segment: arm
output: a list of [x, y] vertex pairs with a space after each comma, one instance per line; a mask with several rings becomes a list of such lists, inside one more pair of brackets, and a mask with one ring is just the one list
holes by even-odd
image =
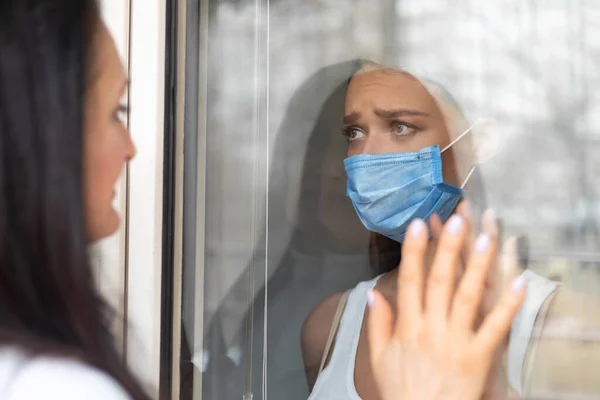
[[[336, 293], [325, 300], [316, 307], [307, 317], [303, 325], [301, 333], [301, 343], [304, 365], [309, 391], [312, 391], [318, 375], [319, 369], [335, 313], [343, 293]], [[329, 362], [329, 355], [327, 362]]]
[[597, 368], [600, 363], [600, 301], [592, 296], [576, 293], [561, 287], [549, 301], [546, 314], [537, 318], [533, 336], [530, 343], [524, 366], [525, 386], [527, 393], [554, 392], [566, 394], [570, 393], [580, 395], [600, 395], [600, 389]]

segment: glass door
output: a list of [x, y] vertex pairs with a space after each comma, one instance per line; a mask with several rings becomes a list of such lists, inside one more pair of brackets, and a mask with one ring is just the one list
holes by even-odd
[[[467, 179], [465, 196], [472, 204], [476, 217], [491, 207], [501, 223], [504, 242], [516, 261], [500, 270], [506, 274], [527, 272], [562, 285], [559, 291], [544, 295], [531, 319], [531, 330], [514, 333], [527, 343], [520, 356], [507, 348], [507, 356], [514, 364], [506, 374], [514, 393], [522, 398], [541, 396], [600, 396], [600, 387], [593, 375], [600, 364], [599, 320], [600, 274], [600, 213], [597, 146], [600, 127], [600, 71], [597, 56], [600, 50], [600, 8], [592, 1], [514, 1], [378, 0], [358, 1], [324, 0], [188, 0], [179, 51], [185, 56], [179, 84], [184, 87], [182, 209], [182, 259], [180, 275], [180, 335], [176, 354], [178, 377], [175, 393], [182, 399], [307, 399], [318, 368], [340, 293], [395, 268], [400, 256], [398, 243], [370, 233], [363, 225], [346, 193], [344, 161], [356, 148], [351, 142], [368, 130], [359, 124], [361, 109], [390, 95], [389, 110], [413, 103], [420, 94], [433, 103], [438, 123], [446, 129], [438, 142], [419, 142], [433, 122], [403, 120], [393, 128], [415, 135], [396, 139], [393, 151], [414, 151], [418, 143], [448, 144], [469, 128], [473, 130], [443, 157], [444, 178], [458, 186]], [[369, 96], [370, 85], [360, 86], [368, 78], [386, 94]]]

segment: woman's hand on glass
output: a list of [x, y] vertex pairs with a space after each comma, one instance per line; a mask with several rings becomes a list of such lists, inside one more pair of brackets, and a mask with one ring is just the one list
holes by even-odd
[[[518, 257], [516, 245], [516, 236], [500, 241], [502, 236], [500, 227], [493, 211], [491, 209], [483, 213], [481, 223], [482, 230], [495, 238], [499, 238], [498, 245], [502, 249], [488, 268], [482, 297], [479, 306], [479, 310], [475, 322], [477, 328], [483, 320], [494, 308], [509, 284], [522, 273], [518, 263]], [[508, 340], [506, 340], [497, 347], [481, 400], [506, 400], [512, 391], [508, 384], [504, 359], [508, 346]], [[466, 263], [472, 251], [476, 238], [472, 229], [465, 240], [459, 261], [456, 268], [457, 280], [465, 272]], [[429, 221], [432, 234], [429, 251], [435, 249], [443, 232], [443, 223], [437, 215], [433, 214]], [[471, 208], [467, 201], [462, 201], [456, 209], [456, 213], [462, 216], [469, 224], [471, 221]]]
[[399, 270], [395, 321], [391, 306], [379, 292], [374, 291], [369, 294], [370, 314], [368, 322], [369, 348], [373, 372], [382, 400], [475, 400], [481, 397], [496, 350], [505, 338], [525, 296], [525, 280], [517, 278], [477, 328], [476, 320], [483, 295], [487, 274], [497, 255], [497, 241], [493, 235], [483, 233], [476, 239], [469, 256], [465, 271], [457, 282], [457, 270], [465, 243], [470, 231], [469, 220], [455, 214], [446, 224], [439, 238], [432, 266], [426, 279], [424, 260], [428, 244], [428, 228], [422, 220], [413, 221], [402, 246], [402, 259]]

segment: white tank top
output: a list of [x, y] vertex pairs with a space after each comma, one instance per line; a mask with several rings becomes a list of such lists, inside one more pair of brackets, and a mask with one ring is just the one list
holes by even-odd
[[[367, 303], [367, 294], [369, 290], [375, 288], [378, 277], [370, 281], [362, 282], [351, 291], [337, 332], [335, 344], [329, 363], [319, 376], [308, 400], [362, 400], [358, 394], [354, 382], [354, 374], [356, 354]], [[520, 395], [523, 390], [523, 366], [537, 315], [548, 296], [557, 289], [558, 283], [550, 281], [530, 271], [524, 271], [528, 279], [528, 291], [523, 305], [512, 326], [509, 341], [507, 373], [509, 382], [512, 388]]]

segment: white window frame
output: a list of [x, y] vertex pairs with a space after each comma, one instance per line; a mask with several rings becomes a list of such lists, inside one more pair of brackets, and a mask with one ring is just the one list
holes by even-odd
[[187, 22], [187, 0], [177, 0], [177, 56], [176, 119], [175, 192], [174, 251], [173, 270], [173, 299], [172, 322], [172, 378], [170, 391], [172, 400], [180, 399], [181, 377], [180, 373], [182, 322], [182, 298], [183, 290], [182, 286], [183, 270], [183, 217], [184, 155], [185, 123], [186, 71], [186, 57], [185, 52], [186, 48]]
[[[194, 277], [193, 287], [194, 323], [193, 332], [203, 332], [204, 271], [205, 237], [206, 127], [208, 52], [208, 0], [198, 0], [199, 12], [198, 27], [187, 26], [188, 17], [187, 0], [177, 0], [178, 19], [177, 30], [177, 62], [176, 153], [176, 181], [175, 204], [173, 279], [172, 346], [173, 346], [171, 399], [179, 399], [181, 384], [180, 367], [181, 361], [183, 274], [183, 221], [184, 151], [186, 111], [186, 90], [198, 90], [197, 107], [192, 117], [197, 119], [197, 132], [187, 133], [197, 135], [196, 164], [195, 242]], [[198, 29], [198, 51], [197, 70], [190, 72], [198, 75], [198, 87], [189, 89], [186, 80], [188, 29]], [[193, 381], [187, 384], [193, 384], [193, 400], [202, 400], [202, 372], [194, 366]], [[202, 353], [203, 343], [203, 335], [195, 335], [193, 347], [189, 349], [192, 355]]]
[[162, 245], [164, 118], [165, 45], [166, 3], [160, 0], [145, 0], [131, 3], [129, 71], [130, 75], [130, 131], [137, 148], [137, 156], [129, 167], [127, 235], [128, 239], [127, 254], [127, 283], [126, 306], [127, 325], [125, 338], [126, 362], [153, 396], [158, 394], [160, 374], [160, 361]]
[[147, 0], [136, 2], [129, 0], [101, 0], [102, 17], [112, 35], [129, 74], [130, 82], [127, 98], [131, 110], [128, 116], [128, 125], [138, 153], [117, 184], [115, 205], [121, 216], [121, 227], [118, 233], [96, 245], [91, 253], [98, 268], [98, 283], [103, 293], [116, 312], [118, 317], [114, 324], [114, 331], [119, 349], [128, 365], [153, 397], [157, 397], [160, 377], [161, 290], [162, 258], [163, 166], [164, 132], [165, 24], [166, 3], [160, 0]]

